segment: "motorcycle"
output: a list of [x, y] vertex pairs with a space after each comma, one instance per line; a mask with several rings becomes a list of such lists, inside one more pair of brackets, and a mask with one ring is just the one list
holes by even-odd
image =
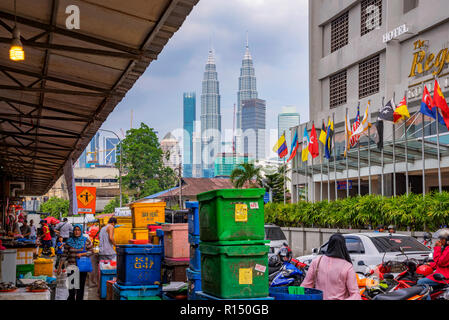
[[[279, 255], [275, 255], [270, 258], [269, 263], [269, 286], [272, 287], [295, 286], [300, 286], [305, 277], [306, 270], [308, 267], [307, 265], [296, 260], [290, 258], [283, 261], [279, 257]], [[284, 246], [287, 252], [292, 252], [286, 243]]]
[[434, 300], [449, 300], [449, 283], [445, 280], [448, 280], [441, 274], [434, 274], [433, 276], [435, 280], [441, 281], [445, 283], [440, 286], [433, 287], [433, 289], [431, 295], [431, 299]]
[[376, 295], [372, 300], [394, 301], [399, 300], [426, 300], [431, 292], [431, 288], [427, 285], [418, 285], [412, 287], [400, 289], [389, 292]]

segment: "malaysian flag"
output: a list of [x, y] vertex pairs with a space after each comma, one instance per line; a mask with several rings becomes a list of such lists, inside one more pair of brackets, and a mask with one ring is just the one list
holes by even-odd
[[[360, 109], [358, 105], [357, 110], [357, 115], [356, 120], [352, 126], [352, 132], [355, 132], [360, 125]], [[350, 140], [350, 144], [351, 148], [355, 146], [357, 143], [360, 137], [360, 134], [358, 135], [351, 136]]]

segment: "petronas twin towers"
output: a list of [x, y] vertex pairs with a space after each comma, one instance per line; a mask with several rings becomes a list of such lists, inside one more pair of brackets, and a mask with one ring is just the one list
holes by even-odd
[[[210, 49], [202, 84], [201, 107], [201, 150], [202, 156], [203, 178], [214, 178], [214, 161], [217, 155], [221, 153], [221, 123], [220, 98], [218, 75], [215, 60], [214, 51]], [[243, 60], [239, 80], [239, 89], [237, 95], [237, 102], [236, 125], [237, 133], [235, 139], [236, 149], [240, 150], [241, 139], [240, 139], [242, 127], [242, 105], [243, 101], [254, 99], [258, 99], [255, 71], [252, 58], [249, 49], [248, 41], [247, 41], [245, 54]]]

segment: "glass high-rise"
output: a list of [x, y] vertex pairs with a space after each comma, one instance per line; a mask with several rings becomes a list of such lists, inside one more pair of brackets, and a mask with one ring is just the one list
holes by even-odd
[[242, 101], [242, 130], [243, 132], [242, 141], [244, 153], [249, 155], [256, 160], [260, 160], [265, 158], [265, 141], [266, 119], [266, 104], [265, 100], [257, 99], [253, 99], [249, 100]]
[[183, 127], [184, 131], [183, 148], [183, 177], [189, 178], [192, 177], [193, 159], [193, 141], [194, 123], [196, 120], [196, 92], [191, 92], [189, 93], [183, 93]]
[[[291, 148], [292, 139], [291, 135], [290, 128], [299, 126], [300, 122], [300, 115], [296, 111], [296, 107], [284, 107], [282, 112], [278, 116], [278, 138], [280, 138], [285, 131], [285, 137], [289, 153]], [[298, 133], [299, 135], [303, 133]]]
[[242, 125], [242, 113], [243, 101], [250, 100], [258, 98], [258, 94], [256, 86], [256, 82], [255, 69], [253, 64], [253, 60], [249, 49], [249, 45], [247, 40], [245, 55], [242, 61], [242, 66], [240, 70], [239, 85], [239, 89], [237, 95], [237, 102], [236, 125], [237, 132], [236, 137], [236, 144], [237, 150], [242, 151], [242, 145], [243, 143], [240, 130], [244, 131], [243, 130]]
[[213, 50], [210, 50], [202, 84], [201, 107], [201, 153], [202, 161], [203, 177], [208, 178], [212, 178], [214, 175], [214, 163], [216, 155], [220, 153], [221, 147], [221, 122], [220, 99], [218, 75], [216, 68], [215, 59]]

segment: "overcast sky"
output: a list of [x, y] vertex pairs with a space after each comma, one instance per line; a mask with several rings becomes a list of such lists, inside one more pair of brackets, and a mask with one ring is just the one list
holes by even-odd
[[156, 129], [161, 140], [166, 133], [182, 127], [183, 115], [183, 92], [195, 91], [197, 95], [197, 120], [199, 120], [201, 107], [200, 99], [202, 79], [211, 42], [215, 51], [221, 98], [222, 129], [233, 129], [233, 105], [237, 102], [238, 80], [241, 65], [245, 50], [246, 34], [248, 30], [250, 50], [254, 61], [259, 98], [267, 100], [267, 129], [277, 129], [277, 116], [282, 110], [283, 106], [296, 106], [303, 122], [308, 120], [308, 0], [200, 0], [177, 33], [172, 37], [156, 61], [152, 62], [146, 71], [101, 127], [118, 132], [129, 130], [131, 123], [131, 110], [133, 110], [133, 127], [138, 127], [143, 122]]

